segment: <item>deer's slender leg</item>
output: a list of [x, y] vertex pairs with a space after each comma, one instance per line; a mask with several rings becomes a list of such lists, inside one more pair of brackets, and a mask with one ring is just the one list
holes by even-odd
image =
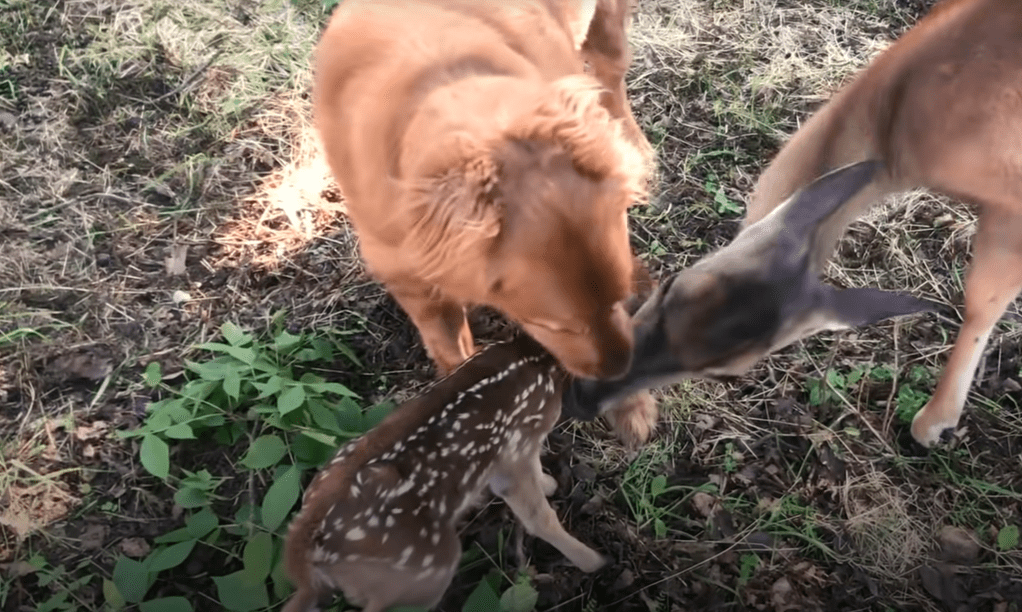
[[956, 427], [993, 327], [1022, 289], [1022, 217], [1001, 213], [993, 207], [988, 206], [980, 220], [974, 242], [973, 259], [966, 279], [965, 296], [965, 319], [943, 373], [932, 398], [914, 418], [912, 426], [912, 435], [922, 445], [929, 446], [938, 441], [943, 431]]
[[499, 468], [511, 473], [507, 476], [513, 475], [509, 486], [505, 489], [496, 491], [502, 497], [528, 532], [548, 542], [560, 551], [575, 565], [586, 572], [596, 571], [606, 563], [607, 559], [569, 534], [564, 528], [544, 495], [542, 480], [543, 476], [538, 449], [532, 455], [523, 457], [520, 461]]

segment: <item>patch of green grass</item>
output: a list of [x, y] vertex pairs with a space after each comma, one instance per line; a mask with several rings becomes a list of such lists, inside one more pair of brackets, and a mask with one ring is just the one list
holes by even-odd
[[621, 478], [619, 493], [639, 529], [651, 528], [656, 538], [666, 538], [668, 531], [667, 521], [677, 517], [677, 509], [692, 494], [698, 491], [713, 491], [716, 487], [711, 484], [699, 487], [668, 486], [667, 477], [664, 472], [673, 452], [671, 446], [659, 440], [655, 440], [643, 448], [640, 453], [628, 466]]

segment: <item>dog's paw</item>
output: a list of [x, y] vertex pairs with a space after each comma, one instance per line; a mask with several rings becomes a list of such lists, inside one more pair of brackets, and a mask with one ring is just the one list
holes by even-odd
[[656, 402], [648, 391], [642, 391], [628, 396], [616, 403], [603, 414], [610, 425], [611, 429], [628, 450], [635, 450], [645, 445], [649, 440], [656, 427], [659, 413]]

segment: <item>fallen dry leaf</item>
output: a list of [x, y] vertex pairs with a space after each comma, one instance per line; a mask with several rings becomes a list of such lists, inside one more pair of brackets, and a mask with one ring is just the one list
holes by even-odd
[[103, 547], [108, 531], [107, 526], [100, 524], [90, 524], [81, 535], [79, 539], [83, 550], [97, 550]]
[[109, 423], [104, 421], [94, 421], [92, 424], [77, 426], [74, 432], [74, 437], [81, 441], [88, 441], [103, 438], [109, 429]]
[[131, 538], [126, 538], [119, 543], [118, 548], [127, 556], [133, 558], [140, 558], [144, 557], [150, 552], [151, 548], [144, 538], [133, 537]]

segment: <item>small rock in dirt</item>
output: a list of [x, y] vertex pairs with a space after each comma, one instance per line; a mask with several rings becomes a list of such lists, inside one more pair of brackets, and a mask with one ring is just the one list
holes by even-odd
[[0, 112], [0, 130], [7, 132], [11, 131], [17, 126], [17, 117], [9, 112]]
[[191, 300], [190, 294], [184, 291], [179, 290], [175, 290], [172, 295], [172, 301], [176, 304], [181, 304], [187, 302]]
[[617, 591], [625, 589], [629, 587], [634, 583], [635, 579], [634, 573], [628, 569], [624, 569], [615, 582], [612, 588], [613, 591]]
[[714, 513], [719, 506], [718, 506], [716, 498], [704, 492], [695, 492], [692, 497], [692, 505], [701, 515], [708, 518]]
[[132, 537], [134, 538], [126, 538], [120, 542], [118, 547], [127, 557], [136, 558], [141, 558], [146, 556], [150, 551], [150, 547], [144, 538]]
[[98, 550], [103, 547], [108, 531], [107, 526], [100, 524], [90, 524], [84, 531], [79, 538], [82, 550]]
[[598, 510], [604, 506], [605, 500], [601, 495], [597, 494], [591, 498], [580, 507], [579, 512], [582, 516], [595, 514]]
[[980, 546], [973, 534], [966, 530], [946, 524], [940, 531], [937, 537], [940, 548], [940, 558], [948, 562], [969, 565], [977, 561], [980, 551]]
[[170, 249], [170, 255], [164, 260], [166, 272], [169, 276], [182, 275], [186, 274], [186, 264], [188, 249], [188, 245], [173, 245]]
[[771, 586], [771, 598], [774, 610], [781, 612], [794, 609], [800, 608], [793, 600], [797, 599], [789, 580], [785, 577], [781, 577]]
[[591, 482], [595, 481], [597, 474], [595, 470], [592, 467], [585, 463], [579, 463], [571, 468], [573, 477], [577, 480], [583, 482]]
[[1019, 382], [1012, 378], [1006, 378], [1003, 382], [1003, 388], [1005, 392], [1015, 392], [1022, 391], [1022, 386]]

